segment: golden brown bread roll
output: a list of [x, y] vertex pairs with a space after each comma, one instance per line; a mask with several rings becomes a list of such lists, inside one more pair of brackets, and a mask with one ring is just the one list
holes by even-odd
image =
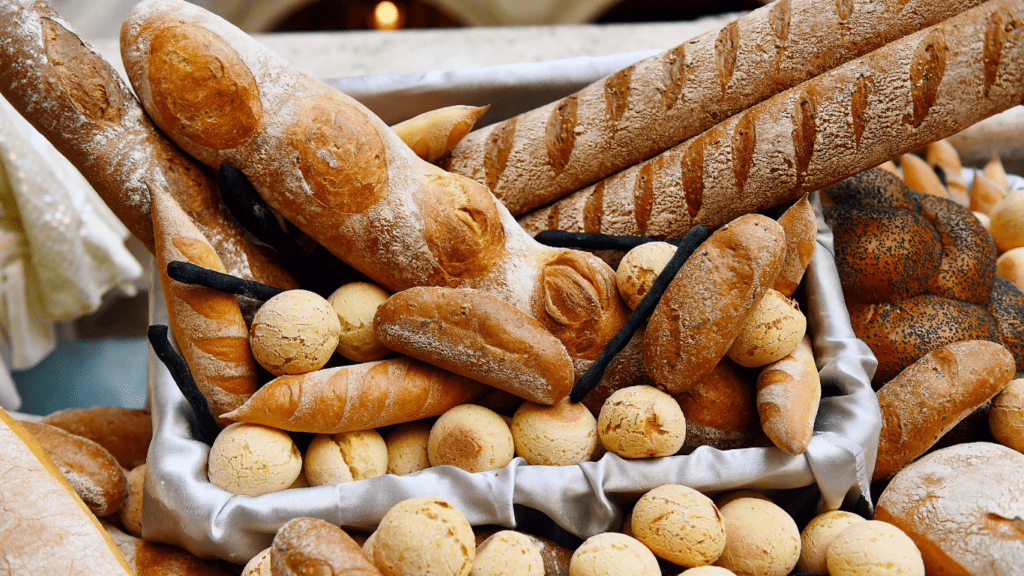
[[148, 410], [126, 408], [115, 406], [87, 407], [71, 408], [54, 412], [44, 417], [42, 422], [62, 429], [72, 434], [84, 437], [99, 444], [112, 454], [123, 468], [130, 470], [145, 463], [152, 434], [152, 417]]
[[737, 365], [727, 358], [723, 358], [703, 381], [684, 392], [673, 394], [683, 411], [688, 426], [683, 449], [692, 449], [705, 445], [721, 450], [767, 445], [769, 441], [764, 435], [758, 417], [755, 386], [756, 372], [752, 375], [745, 369]]
[[997, 343], [976, 340], [953, 343], [930, 352], [901, 372], [878, 391], [882, 420], [877, 460], [872, 480], [889, 478], [928, 449], [956, 424], [998, 393], [1010, 382], [1014, 374], [1014, 359], [1004, 347]]
[[554, 404], [568, 395], [574, 382], [572, 361], [563, 345], [534, 319], [489, 293], [476, 290], [451, 289], [439, 287], [418, 287], [399, 292], [378, 307], [373, 323], [373, 330], [381, 343], [395, 351], [541, 404]]
[[[546, 576], [569, 576], [569, 564], [573, 550], [547, 538], [526, 533], [524, 534], [536, 545], [541, 554], [544, 564], [544, 572]], [[473, 527], [476, 547], [489, 537], [500, 531], [505, 530], [504, 527], [486, 525]]]
[[786, 250], [786, 239], [782, 227], [772, 219], [761, 215], [747, 215], [737, 219], [713, 233], [690, 257], [669, 285], [650, 318], [644, 340], [644, 361], [648, 373], [659, 386], [672, 393], [685, 391], [704, 379], [725, 355], [750, 312], [773, 284], [782, 265]]
[[945, 181], [946, 189], [951, 199], [961, 206], [967, 207], [971, 204], [962, 173], [962, 165], [959, 155], [956, 150], [946, 138], [930, 143], [925, 149], [925, 159], [929, 166], [942, 171]]
[[128, 489], [127, 480], [123, 470], [112, 455], [99, 445], [92, 441], [69, 433], [61, 429], [46, 424], [30, 422], [20, 422], [21, 426], [36, 439], [89, 508], [98, 518], [118, 512], [124, 504]]
[[945, 187], [931, 166], [924, 160], [916, 155], [907, 153], [900, 156], [900, 164], [904, 181], [910, 189], [929, 195], [949, 199], [949, 195]]
[[217, 167], [224, 161], [240, 169], [272, 208], [324, 247], [392, 293], [422, 284], [487, 290], [535, 318], [560, 339], [572, 355], [594, 359], [626, 319], [628, 311], [617, 294], [613, 270], [592, 254], [542, 246], [525, 233], [482, 184], [446, 172], [418, 158], [389, 127], [356, 101], [295, 69], [244, 33], [213, 14], [179, 0], [151, 0], [136, 6], [128, 15], [121, 32], [122, 57], [129, 77], [146, 110], [165, 134], [206, 165]]
[[774, 444], [788, 454], [797, 455], [805, 451], [811, 439], [821, 394], [820, 382], [809, 335], [805, 335], [792, 353], [782, 359], [763, 368], [757, 380], [757, 406], [761, 424], [764, 431]]
[[319, 574], [363, 576], [380, 576], [380, 572], [373, 565], [356, 542], [340, 528], [321, 519], [309, 518], [295, 518], [282, 526], [275, 535], [271, 549], [271, 561], [272, 571], [275, 576], [303, 576], [314, 573]]
[[791, 297], [797, 288], [812, 257], [817, 243], [817, 220], [813, 209], [806, 194], [777, 219], [785, 231], [787, 245], [786, 256], [773, 288], [787, 297]]
[[395, 125], [391, 127], [399, 137], [422, 159], [429, 162], [435, 162], [447, 153], [471, 131], [477, 120], [488, 110], [489, 106], [478, 107], [468, 106], [450, 106], [424, 113]]

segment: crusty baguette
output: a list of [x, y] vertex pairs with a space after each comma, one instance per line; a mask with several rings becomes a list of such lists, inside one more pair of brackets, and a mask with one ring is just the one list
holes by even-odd
[[145, 462], [152, 437], [152, 416], [148, 410], [126, 408], [117, 406], [98, 406], [70, 408], [50, 413], [42, 419], [43, 423], [58, 427], [68, 432], [94, 441], [112, 454], [123, 468], [131, 470]]
[[168, 277], [167, 264], [173, 261], [187, 262], [223, 273], [225, 269], [209, 242], [172, 198], [157, 186], [150, 187], [155, 239], [156, 264], [163, 289], [170, 326], [196, 385], [206, 398], [213, 414], [223, 427], [231, 423], [220, 415], [239, 407], [258, 387], [256, 364], [249, 342], [249, 331], [236, 298], [230, 294], [204, 286], [185, 284]]
[[212, 243], [231, 274], [283, 288], [296, 288], [295, 282], [270, 250], [252, 241], [223, 204], [213, 179], [156, 129], [116, 70], [84, 42], [68, 24], [42, 0], [10, 0], [0, 4], [0, 93], [41, 133], [77, 167], [121, 221], [151, 252], [154, 248], [147, 180], [163, 187], [173, 195]]
[[127, 480], [124, 472], [114, 457], [106, 450], [95, 442], [46, 424], [33, 422], [18, 422], [43, 448], [89, 508], [98, 518], [118, 512], [123, 506], [128, 490]]
[[566, 98], [472, 133], [454, 149], [444, 167], [486, 184], [514, 215], [522, 214], [651, 157], [784, 90], [908, 34], [937, 23], [980, 3], [976, 0], [847, 0], [823, 3], [815, 0], [779, 0], [724, 26], [607, 77]]
[[123, 61], [133, 86], [156, 125], [187, 151], [211, 167], [226, 162], [243, 171], [270, 206], [327, 249], [393, 293], [421, 284], [478, 289], [490, 292], [537, 319], [560, 339], [573, 356], [594, 358], [625, 321], [628, 311], [617, 293], [613, 270], [590, 253], [544, 247], [525, 233], [485, 187], [465, 177], [449, 174], [417, 157], [390, 128], [357, 101], [300, 72], [225, 20], [182, 0], [149, 0], [133, 7], [120, 31]]
[[36, 440], [0, 408], [0, 476], [3, 480], [0, 484], [0, 554], [6, 574], [57, 574], [71, 576], [128, 576], [134, 573], [103, 528]]
[[750, 313], [773, 284], [781, 268], [786, 252], [786, 239], [782, 226], [767, 216], [753, 214], [740, 217], [715, 232], [693, 253], [670, 283], [649, 320], [644, 340], [643, 357], [648, 374], [660, 387], [673, 394], [684, 392], [706, 378], [725, 355]]
[[775, 445], [787, 453], [794, 455], [802, 454], [806, 449], [812, 436], [820, 398], [820, 381], [809, 336], [805, 335], [794, 351], [785, 357], [763, 368], [757, 380], [757, 406], [762, 428]]
[[1013, 356], [1000, 344], [986, 341], [974, 340], [954, 343], [928, 353], [901, 372], [878, 391], [882, 420], [877, 461], [872, 480], [889, 478], [926, 451], [959, 422], [1002, 390], [1014, 377], [1015, 365]]
[[390, 359], [321, 370], [301, 375], [279, 377], [265, 384], [245, 404], [224, 416], [233, 420], [266, 425], [286, 430], [330, 434], [386, 426], [438, 415], [457, 405], [471, 401], [482, 393], [486, 387], [477, 382], [407, 357]]
[[399, 137], [422, 159], [433, 163], [446, 154], [471, 131], [477, 120], [488, 110], [489, 106], [480, 107], [468, 106], [450, 106], [424, 113], [395, 125], [391, 127]]
[[540, 404], [554, 404], [569, 394], [574, 381], [572, 360], [563, 345], [534, 319], [488, 293], [476, 290], [452, 289], [440, 287], [416, 287], [395, 294], [377, 308], [373, 321], [373, 330], [380, 344], [398, 352]]
[[817, 242], [817, 220], [806, 194], [777, 219], [779, 223], [783, 228], [786, 236], [786, 255], [781, 269], [775, 281], [773, 288], [788, 298], [792, 296], [800, 283], [813, 255]]
[[291, 520], [277, 531], [272, 544], [270, 553], [272, 573], [276, 576], [304, 576], [311, 573], [311, 566], [315, 566], [318, 573], [357, 576], [380, 576], [381, 572], [375, 567], [357, 543], [342, 529], [321, 519], [302, 517]]
[[896, 41], [775, 96], [664, 153], [518, 219], [531, 234], [549, 228], [658, 237], [680, 237], [698, 222], [713, 229], [743, 213], [762, 211], [818, 189], [958, 131], [982, 119], [1020, 103], [1024, 94], [1024, 26], [1017, 25], [1024, 16], [1024, 6], [1014, 0], [992, 0], [948, 20]]

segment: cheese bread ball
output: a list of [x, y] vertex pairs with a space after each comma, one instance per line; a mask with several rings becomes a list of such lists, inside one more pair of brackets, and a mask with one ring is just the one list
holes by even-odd
[[286, 489], [296, 480], [302, 469], [302, 458], [299, 450], [289, 435], [281, 430], [266, 426], [239, 422], [229, 425], [220, 432], [211, 447], [208, 458], [208, 475], [211, 482], [220, 488], [237, 495], [254, 496]]
[[1024, 379], [1015, 379], [1010, 382], [1005, 389], [996, 396], [988, 412], [990, 430], [997, 442], [1024, 454]]
[[431, 425], [429, 421], [420, 420], [403, 424], [392, 429], [384, 439], [388, 453], [387, 474], [404, 475], [430, 467], [428, 452], [428, 442]]
[[435, 497], [415, 497], [398, 503], [385, 514], [371, 538], [372, 562], [384, 576], [464, 576], [470, 574], [475, 558], [475, 539], [471, 526], [463, 515], [445, 500]]
[[719, 510], [731, 501], [741, 498], [754, 498], [768, 501], [772, 500], [760, 492], [752, 490], [744, 489], [728, 491], [718, 496], [714, 501], [715, 505]]
[[249, 560], [243, 569], [241, 576], [271, 576], [271, 548], [268, 547]]
[[701, 566], [688, 569], [680, 573], [678, 576], [736, 576], [735, 573], [730, 570], [716, 566]]
[[621, 260], [616, 271], [616, 283], [623, 300], [631, 309], [635, 308], [649, 291], [657, 277], [662, 271], [674, 255], [677, 249], [674, 245], [664, 242], [647, 242], [628, 251]]
[[307, 480], [311, 486], [317, 486], [347, 482], [380, 476], [387, 472], [388, 454], [386, 445], [380, 434], [375, 430], [368, 430], [344, 432], [332, 435], [320, 434], [314, 437], [306, 451], [304, 469]]
[[470, 404], [464, 404], [453, 408], [444, 413], [433, 425], [428, 440], [428, 456], [431, 466], [452, 465], [469, 472], [476, 472], [501, 469], [514, 458], [514, 442], [509, 427], [500, 415], [486, 408]]
[[635, 539], [619, 533], [607, 532], [588, 538], [573, 554], [570, 561], [569, 576], [661, 576], [661, 571], [656, 557], [648, 548]]
[[757, 367], [766, 365], [781, 359], [793, 351], [802, 339], [806, 330], [806, 319], [794, 301], [786, 297], [776, 290], [768, 289], [760, 301], [747, 318], [738, 335], [727, 352], [728, 357], [736, 363], [746, 367]]
[[870, 520], [849, 526], [834, 537], [827, 551], [827, 567], [829, 576], [925, 576], [925, 569], [921, 553], [911, 538], [898, 528], [885, 522]]
[[573, 403], [566, 398], [553, 405], [543, 405], [527, 401], [519, 407], [512, 418], [511, 429], [516, 453], [531, 464], [560, 466], [575, 464], [590, 460], [598, 444], [597, 429], [597, 421], [591, 412], [581, 403]]
[[625, 458], [646, 458], [673, 455], [681, 448], [685, 439], [685, 418], [677, 401], [666, 393], [649, 385], [637, 385], [616, 390], [605, 402], [600, 411], [598, 419], [598, 433], [602, 444], [607, 450]]
[[834, 510], [819, 515], [810, 521], [801, 533], [801, 551], [797, 566], [798, 571], [816, 574], [827, 574], [827, 550], [834, 537], [851, 525], [866, 521], [863, 517], [849, 512]]
[[719, 511], [710, 498], [691, 488], [676, 484], [666, 484], [652, 490], [640, 498], [633, 510], [631, 518], [633, 536], [654, 552], [657, 556], [684, 567], [694, 567], [712, 564], [723, 552], [726, 542], [725, 523]]
[[342, 356], [356, 362], [368, 362], [383, 359], [391, 352], [379, 342], [373, 330], [373, 319], [378, 306], [386, 301], [390, 295], [386, 290], [374, 284], [365, 282], [353, 282], [342, 286], [328, 296], [328, 301], [337, 313], [341, 327], [339, 341], [336, 350]]
[[502, 530], [485, 539], [477, 548], [471, 576], [504, 576], [508, 575], [525, 576], [544, 576], [545, 572], [543, 559], [537, 547], [529, 537], [521, 533], [510, 530]]
[[142, 464], [133, 469], [127, 474], [128, 490], [124, 504], [118, 514], [127, 532], [132, 535], [141, 538], [142, 504], [146, 465]]
[[301, 374], [317, 370], [323, 367], [337, 348], [341, 330], [339, 318], [333, 307], [323, 298], [312, 292], [304, 290], [290, 290], [281, 293], [267, 301], [256, 311], [250, 331], [250, 345], [256, 361], [275, 376]]
[[728, 569], [741, 576], [786, 576], [793, 570], [799, 558], [801, 544], [799, 531], [793, 519], [780, 507], [769, 501], [753, 498], [739, 498], [727, 504], [720, 509], [726, 528], [726, 543], [724, 551], [715, 564]]

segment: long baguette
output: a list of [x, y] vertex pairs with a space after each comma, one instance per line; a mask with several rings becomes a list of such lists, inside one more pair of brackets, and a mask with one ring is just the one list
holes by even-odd
[[457, 405], [471, 401], [482, 393], [485, 387], [477, 382], [407, 357], [391, 359], [321, 370], [300, 375], [278, 377], [262, 387], [244, 404], [224, 417], [234, 420], [276, 427], [284, 430], [330, 434], [378, 427], [407, 422], [438, 415]]
[[744, 213], [760, 211], [788, 201], [954, 133], [986, 117], [1020, 103], [1024, 92], [1024, 7], [1018, 0], [992, 0], [944, 22], [913, 34], [775, 96], [660, 155], [519, 219], [521, 225], [533, 234], [547, 228], [677, 238], [698, 222], [714, 228]]
[[83, 174], [119, 219], [152, 253], [154, 245], [149, 196], [145, 182], [152, 182], [168, 190], [210, 240], [231, 274], [286, 289], [298, 286], [270, 250], [250, 240], [222, 202], [214, 180], [155, 128], [119, 74], [81, 39], [73, 29], [44, 0], [4, 0], [0, 8], [0, 93]]
[[609, 76], [561, 100], [474, 132], [453, 149], [443, 167], [486, 184], [514, 215], [522, 214], [649, 158], [782, 91], [906, 35], [942, 21], [979, 4], [982, 0], [779, 0], [733, 22]]

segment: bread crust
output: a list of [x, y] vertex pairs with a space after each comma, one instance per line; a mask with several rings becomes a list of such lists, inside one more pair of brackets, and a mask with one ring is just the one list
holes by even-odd
[[1012, 0], [993, 0], [887, 45], [778, 94], [651, 159], [627, 169], [518, 219], [531, 234], [552, 226], [571, 231], [589, 231], [668, 238], [680, 237], [696, 223], [715, 228], [743, 213], [760, 212], [826, 186], [940, 138], [949, 136], [984, 118], [1021, 103], [1024, 86], [1024, 7]]
[[131, 470], [146, 462], [150, 442], [152, 437], [152, 416], [148, 410], [126, 408], [117, 406], [85, 407], [71, 408], [54, 412], [44, 417], [42, 422], [62, 429], [72, 434], [84, 437], [97, 443], [110, 452], [126, 470]]
[[280, 528], [274, 538], [271, 548], [271, 565], [273, 574], [283, 576], [302, 576], [310, 573], [311, 566], [315, 566], [318, 574], [332, 575], [373, 576], [381, 575], [363, 552], [359, 545], [340, 528], [323, 520], [305, 517], [293, 519]]
[[763, 430], [776, 446], [788, 454], [797, 455], [805, 451], [811, 439], [821, 394], [820, 381], [809, 335], [805, 335], [794, 351], [782, 359], [767, 366], [762, 370], [757, 380], [757, 408]]

